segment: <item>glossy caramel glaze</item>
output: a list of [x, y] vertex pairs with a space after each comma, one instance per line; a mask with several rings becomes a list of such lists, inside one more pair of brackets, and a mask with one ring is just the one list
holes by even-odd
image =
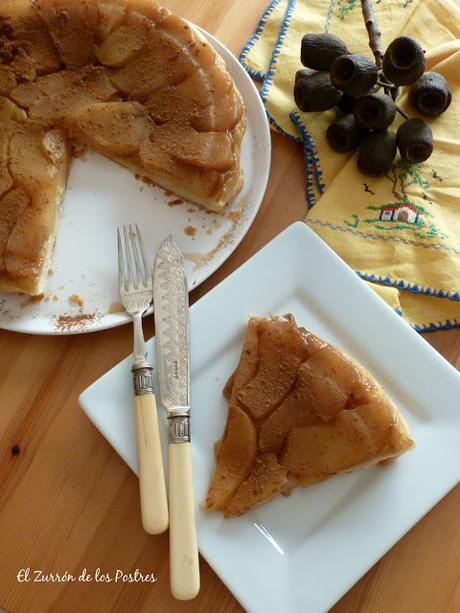
[[149, 0], [2, 0], [0, 7], [0, 290], [39, 293], [43, 290], [43, 273], [50, 256], [55, 233], [57, 209], [65, 189], [72, 142], [83, 143], [129, 168], [135, 173], [211, 210], [221, 210], [241, 188], [240, 147], [246, 119], [243, 101], [221, 58], [192, 25]]
[[326, 479], [338, 473], [376, 464], [397, 456], [414, 446], [407, 423], [375, 380], [365, 369], [338, 349], [297, 325], [292, 315], [266, 319], [252, 318], [249, 323], [239, 365], [223, 390], [230, 403], [228, 420], [222, 440], [215, 446], [216, 465], [205, 504], [208, 510], [223, 511], [225, 516], [239, 515], [279, 494], [287, 494], [296, 486], [308, 486]]

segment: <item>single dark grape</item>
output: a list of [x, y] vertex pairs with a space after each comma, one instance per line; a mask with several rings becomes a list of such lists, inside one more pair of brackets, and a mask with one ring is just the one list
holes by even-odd
[[315, 71], [311, 69], [308, 68], [298, 69], [295, 75], [295, 82], [296, 82], [300, 79], [306, 76], [308, 76], [314, 73]]
[[402, 36], [393, 40], [386, 51], [383, 60], [383, 71], [386, 77], [393, 83], [397, 85], [409, 85], [413, 83], [423, 74], [425, 67], [425, 58], [423, 50], [419, 43], [415, 39], [406, 36]]
[[402, 159], [410, 164], [423, 162], [429, 158], [433, 150], [433, 135], [430, 126], [424, 120], [417, 118], [411, 118], [402, 123], [397, 130], [396, 139], [397, 145]]
[[344, 93], [343, 93], [340, 99], [337, 104], [337, 106], [344, 114], [350, 113], [353, 111], [353, 107], [356, 101], [356, 98], [348, 94]]
[[441, 74], [434, 72], [425, 72], [411, 87], [409, 93], [409, 101], [416, 109], [425, 114], [432, 116], [436, 116], [446, 111], [450, 104], [452, 96], [447, 82]]
[[335, 106], [340, 98], [341, 93], [332, 85], [329, 73], [325, 71], [315, 72], [302, 78], [298, 79], [294, 86], [294, 97], [296, 104], [300, 110], [304, 112], [323, 111], [331, 108]]
[[365, 94], [375, 85], [378, 75], [378, 71], [377, 67], [371, 60], [364, 56], [350, 54], [348, 55], [343, 55], [336, 59], [333, 63], [330, 70], [331, 80], [335, 87], [344, 92], [353, 96], [357, 96]]
[[328, 142], [332, 149], [338, 152], [347, 152], [356, 149], [359, 144], [361, 136], [361, 131], [357, 125], [354, 117], [351, 113], [342, 116], [328, 127], [326, 134]]
[[358, 168], [363, 174], [373, 177], [383, 177], [388, 173], [391, 167], [397, 151], [396, 140], [394, 133], [386, 130], [374, 131], [363, 137], [358, 150], [358, 161], [357, 159]]
[[392, 98], [384, 94], [374, 93], [358, 98], [353, 108], [354, 115], [359, 126], [365, 128], [375, 130], [382, 130], [388, 127], [394, 120], [396, 113], [396, 106]]
[[304, 66], [318, 70], [329, 70], [332, 63], [335, 59], [341, 55], [348, 53], [345, 43], [338, 37], [332, 34], [324, 33], [311, 33], [303, 36], [301, 46], [301, 61]]

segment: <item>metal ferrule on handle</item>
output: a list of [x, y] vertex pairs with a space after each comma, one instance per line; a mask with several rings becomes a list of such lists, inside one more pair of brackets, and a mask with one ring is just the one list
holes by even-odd
[[149, 394], [153, 394], [153, 368], [149, 366], [145, 366], [140, 368], [133, 367], [133, 378], [134, 390], [135, 396], [137, 396]]
[[169, 443], [188, 443], [191, 441], [190, 432], [190, 415], [170, 415], [168, 418], [168, 433]]

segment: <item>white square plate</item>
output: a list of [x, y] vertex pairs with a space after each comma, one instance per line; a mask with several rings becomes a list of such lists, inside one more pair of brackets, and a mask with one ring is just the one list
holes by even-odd
[[[357, 277], [310, 229], [300, 222], [290, 227], [191, 308], [193, 464], [200, 552], [246, 609], [262, 613], [289, 611], [314, 613], [327, 610], [407, 531], [460, 480], [460, 375]], [[199, 506], [205, 495], [213, 465], [213, 443], [222, 436], [226, 420], [226, 405], [221, 389], [237, 363], [249, 315], [282, 314], [292, 312], [299, 323], [330, 342], [336, 344], [367, 367], [388, 392], [410, 424], [417, 447], [386, 468], [378, 467], [339, 476], [305, 490], [295, 490], [289, 498], [280, 497], [238, 518], [224, 520], [220, 514], [206, 514]], [[81, 407], [131, 468], [137, 471], [130, 357], [97, 381], [80, 396]], [[166, 443], [166, 420], [163, 415], [162, 434]]]

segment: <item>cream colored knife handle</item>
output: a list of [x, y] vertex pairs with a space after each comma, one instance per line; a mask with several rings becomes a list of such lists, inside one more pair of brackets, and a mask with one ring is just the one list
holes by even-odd
[[193, 492], [192, 471], [191, 444], [187, 442], [169, 443], [169, 492], [170, 514], [170, 582], [172, 595], [178, 600], [190, 600], [196, 597], [200, 588], [200, 580]]
[[164, 473], [155, 397], [153, 392], [135, 396], [137, 436], [139, 464], [139, 480], [142, 522], [144, 530], [151, 534], [159, 534], [167, 530], [169, 522], [168, 507]]

